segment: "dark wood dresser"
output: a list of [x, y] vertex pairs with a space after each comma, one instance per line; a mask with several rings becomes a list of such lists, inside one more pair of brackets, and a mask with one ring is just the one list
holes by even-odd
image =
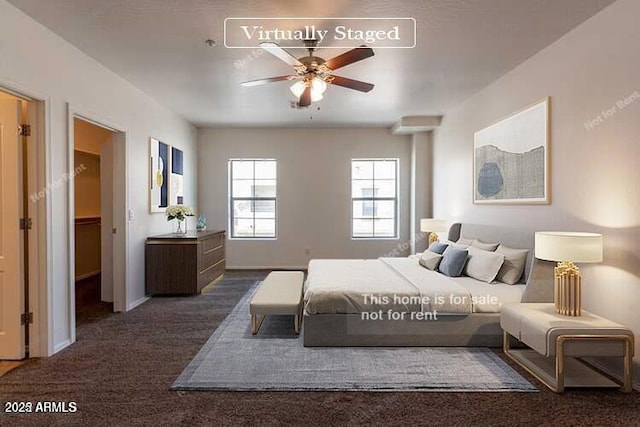
[[146, 242], [145, 261], [146, 293], [151, 295], [166, 294], [197, 294], [206, 286], [223, 277], [225, 269], [225, 230], [212, 230], [199, 232], [195, 231], [189, 231], [185, 234], [170, 234], [148, 237]]

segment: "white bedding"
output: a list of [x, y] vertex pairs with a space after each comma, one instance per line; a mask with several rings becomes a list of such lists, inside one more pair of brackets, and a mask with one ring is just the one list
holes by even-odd
[[309, 271], [305, 287], [305, 313], [310, 314], [323, 314], [375, 312], [381, 310], [385, 313], [389, 310], [408, 313], [434, 311], [443, 315], [464, 315], [472, 313], [471, 294], [467, 289], [450, 278], [422, 267], [413, 258], [382, 258], [370, 260], [312, 260], [309, 265]]
[[421, 309], [418, 305], [410, 304], [378, 304], [370, 300], [365, 301], [365, 295], [371, 294], [382, 299], [384, 297], [390, 298], [395, 294], [414, 295], [419, 297], [419, 292], [415, 287], [378, 259], [369, 259], [365, 260], [310, 260], [308, 274], [305, 284], [305, 313], [312, 314], [359, 313], [383, 309], [391, 309], [408, 312]]
[[502, 304], [516, 303], [520, 303], [526, 286], [523, 284], [511, 285], [499, 282], [486, 283], [467, 276], [452, 278], [457, 283], [467, 289], [472, 296], [473, 313], [500, 313]]

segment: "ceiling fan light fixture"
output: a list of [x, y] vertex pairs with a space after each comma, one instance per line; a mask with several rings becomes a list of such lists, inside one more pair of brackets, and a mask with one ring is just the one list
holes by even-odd
[[298, 100], [296, 104], [302, 108], [307, 107], [312, 103], [322, 99], [329, 83], [331, 84], [366, 93], [374, 88], [373, 84], [334, 75], [333, 71], [375, 55], [373, 50], [364, 45], [352, 49], [327, 61], [322, 58], [314, 56], [316, 41], [309, 40], [304, 43], [309, 51], [308, 56], [297, 58], [274, 42], [262, 42], [260, 47], [292, 67], [296, 73], [291, 75], [279, 76], [244, 82], [240, 84], [246, 87], [275, 82], [297, 80], [289, 89]]
[[323, 94], [314, 93], [312, 90], [311, 97], [311, 102], [315, 102], [319, 101], [323, 99]]
[[315, 77], [311, 82], [311, 93], [316, 92], [321, 95], [324, 94], [324, 91], [327, 90], [327, 83], [319, 77]]
[[[314, 77], [310, 82], [311, 86], [311, 101], [314, 102], [320, 101], [323, 97], [323, 95], [327, 88], [327, 85], [325, 81], [318, 77]], [[304, 81], [298, 81], [291, 86], [290, 90], [295, 97], [300, 98], [309, 83]]]
[[326, 90], [327, 86], [325, 82], [321, 78], [315, 77], [311, 82], [311, 101], [314, 102], [320, 101], [323, 97], [323, 95]]
[[298, 81], [291, 86], [290, 89], [294, 96], [298, 98], [301, 96], [304, 91], [306, 87], [306, 85], [304, 81]]

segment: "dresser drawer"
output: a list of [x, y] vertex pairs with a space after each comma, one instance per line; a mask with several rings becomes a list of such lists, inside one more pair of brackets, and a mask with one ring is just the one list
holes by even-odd
[[225, 270], [225, 263], [224, 258], [218, 262], [204, 270], [198, 275], [198, 291], [199, 291], [206, 286], [223, 275]]
[[224, 247], [220, 247], [216, 249], [208, 252], [201, 255], [200, 270], [199, 272], [201, 273], [206, 270], [217, 264], [224, 259]]
[[202, 255], [206, 255], [216, 250], [224, 247], [225, 240], [225, 236], [223, 232], [223, 234], [216, 235], [209, 238], [203, 240], [201, 245], [202, 251]]

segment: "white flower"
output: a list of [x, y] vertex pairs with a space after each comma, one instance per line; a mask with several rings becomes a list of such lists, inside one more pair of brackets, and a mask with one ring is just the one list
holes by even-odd
[[179, 221], [184, 221], [187, 216], [194, 216], [194, 211], [190, 206], [180, 205], [173, 205], [166, 208], [166, 212], [167, 220], [179, 219]]

